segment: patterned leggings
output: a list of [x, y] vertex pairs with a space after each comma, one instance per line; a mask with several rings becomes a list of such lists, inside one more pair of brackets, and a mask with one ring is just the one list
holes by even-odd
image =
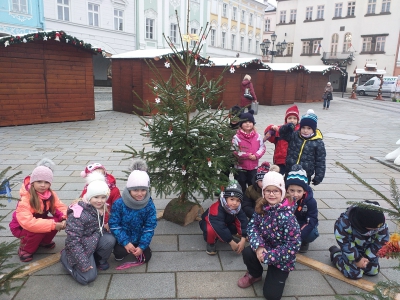
[[374, 276], [378, 274], [380, 269], [378, 258], [370, 259], [370, 261], [365, 269], [358, 268], [354, 264], [349, 262], [346, 256], [340, 251], [333, 254], [333, 262], [335, 265], [344, 276], [351, 279], [360, 279], [365, 274], [370, 276]]

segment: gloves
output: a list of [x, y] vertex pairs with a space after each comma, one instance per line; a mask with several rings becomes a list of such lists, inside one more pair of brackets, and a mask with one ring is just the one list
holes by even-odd
[[316, 180], [315, 181], [315, 177], [312, 181], [312, 184], [315, 186], [319, 184], [320, 184], [320, 182]]

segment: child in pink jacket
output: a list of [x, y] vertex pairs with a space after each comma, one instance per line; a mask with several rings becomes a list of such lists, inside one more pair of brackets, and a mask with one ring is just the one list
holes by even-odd
[[258, 133], [256, 131], [254, 125], [255, 125], [254, 112], [253, 110], [249, 110], [249, 112], [240, 114], [239, 128], [234, 136], [232, 141], [234, 148], [234, 155], [239, 159], [235, 167], [237, 171], [235, 178], [241, 186], [244, 192], [248, 186], [252, 185], [252, 181], [256, 174], [259, 163], [259, 159], [264, 155], [266, 148], [263, 141], [263, 137]]

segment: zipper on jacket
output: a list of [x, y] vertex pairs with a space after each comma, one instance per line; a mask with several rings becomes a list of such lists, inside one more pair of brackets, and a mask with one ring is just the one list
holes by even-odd
[[306, 140], [304, 140], [301, 148], [299, 154], [296, 164], [299, 164], [299, 160], [300, 161], [303, 149], [306, 142]]

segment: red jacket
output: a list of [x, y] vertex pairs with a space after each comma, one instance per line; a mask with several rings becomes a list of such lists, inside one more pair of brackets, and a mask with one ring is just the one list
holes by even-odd
[[253, 101], [256, 101], [257, 99], [257, 98], [254, 91], [253, 85], [250, 80], [245, 79], [247, 80], [243, 80], [241, 84], [241, 107], [244, 107], [250, 104], [251, 104], [252, 101], [244, 97], [244, 93], [246, 88], [249, 88], [250, 93], [253, 97]]
[[[268, 137], [268, 141], [275, 144], [275, 149], [273, 159], [273, 163], [279, 165], [285, 165], [288, 147], [288, 142], [283, 139], [279, 136], [279, 130], [275, 132], [276, 133], [269, 138]], [[264, 132], [264, 136], [268, 131], [273, 131], [272, 128], [273, 125], [268, 125]], [[300, 124], [297, 124], [294, 129], [295, 131], [300, 129]], [[279, 128], [281, 127], [280, 125]]]

